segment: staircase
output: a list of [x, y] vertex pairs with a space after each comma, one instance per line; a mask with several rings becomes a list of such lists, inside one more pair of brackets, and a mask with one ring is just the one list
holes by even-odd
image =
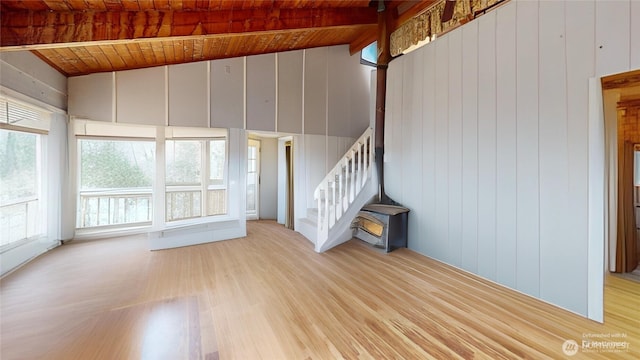
[[314, 198], [318, 207], [307, 211], [307, 219], [300, 219], [300, 226], [297, 230], [315, 243], [315, 251], [323, 252], [352, 238], [351, 223], [361, 208], [370, 202], [378, 194], [378, 184], [377, 177], [372, 175], [375, 170], [374, 161], [374, 147], [371, 128], [368, 128], [329, 172], [314, 191]]

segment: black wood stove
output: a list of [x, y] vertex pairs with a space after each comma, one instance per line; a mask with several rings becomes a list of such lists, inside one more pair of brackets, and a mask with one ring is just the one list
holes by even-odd
[[351, 227], [353, 230], [353, 236], [387, 252], [403, 247], [407, 247], [407, 241], [408, 215], [409, 209], [401, 206], [387, 204], [375, 203], [363, 207], [353, 221]]

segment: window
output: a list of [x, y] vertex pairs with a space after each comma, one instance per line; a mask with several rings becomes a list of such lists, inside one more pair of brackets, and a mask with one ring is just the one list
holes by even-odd
[[361, 50], [361, 54], [360, 63], [364, 65], [367, 65], [375, 67], [377, 63], [377, 41], [372, 43], [363, 49]]
[[222, 138], [210, 139], [166, 140], [166, 222], [207, 216], [226, 214], [226, 139]]
[[166, 201], [166, 220], [170, 221], [189, 218], [200, 217], [202, 213], [202, 173], [201, 169], [202, 165], [201, 157], [202, 153], [202, 142], [190, 140], [168, 140], [166, 143], [166, 184], [167, 188]]
[[155, 143], [150, 141], [98, 139], [79, 139], [78, 146], [80, 170], [78, 227], [82, 228], [114, 225], [151, 223], [153, 217], [152, 194], [152, 188], [155, 169]]
[[207, 210], [207, 215], [222, 215], [227, 213], [226, 201], [227, 197], [226, 186], [226, 157], [226, 140], [224, 139], [209, 140], [209, 161], [210, 171], [209, 182], [207, 191], [208, 195]]
[[40, 180], [42, 176], [40, 153], [42, 135], [26, 132], [0, 129], [0, 227], [3, 231], [0, 235], [0, 246], [8, 245], [17, 241], [34, 237], [42, 234], [45, 230], [42, 225], [41, 210], [41, 201]]
[[174, 127], [155, 127], [139, 125], [109, 124], [79, 119], [73, 119], [73, 128], [77, 137], [78, 169], [78, 187], [77, 228], [81, 230], [104, 231], [153, 225], [157, 229], [165, 228], [169, 222], [173, 225], [182, 220], [181, 225], [188, 224], [188, 220], [227, 214], [228, 155], [227, 130]]

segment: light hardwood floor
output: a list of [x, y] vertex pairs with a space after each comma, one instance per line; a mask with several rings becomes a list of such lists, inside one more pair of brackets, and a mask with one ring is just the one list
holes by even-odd
[[605, 325], [599, 324], [458, 270], [405, 249], [383, 255], [355, 239], [323, 254], [314, 253], [311, 244], [301, 236], [272, 222], [249, 222], [247, 238], [163, 251], [149, 252], [146, 237], [131, 237], [87, 242], [72, 242], [48, 253], [6, 277], [1, 281], [1, 359], [357, 359], [466, 359], [563, 358], [562, 345], [567, 339], [579, 342], [593, 334], [613, 337], [620, 333], [629, 344], [629, 351], [617, 353], [579, 351], [573, 358], [640, 358], [640, 284], [614, 277], [607, 277]]

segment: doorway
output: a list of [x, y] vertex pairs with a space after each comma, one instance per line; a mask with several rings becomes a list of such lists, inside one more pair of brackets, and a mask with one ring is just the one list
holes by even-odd
[[613, 273], [630, 274], [637, 273], [640, 282], [640, 238], [639, 234], [640, 224], [640, 181], [640, 166], [638, 153], [640, 141], [640, 70], [609, 76], [602, 78], [603, 99], [605, 120], [609, 169], [608, 182], [609, 202], [607, 258], [608, 262], [607, 270]]
[[246, 214], [247, 220], [255, 220], [259, 219], [260, 179], [260, 157], [261, 143], [259, 140], [248, 138], [247, 165], [247, 177], [246, 200]]
[[278, 171], [277, 176], [278, 180], [277, 189], [277, 222], [289, 229], [294, 230], [295, 224], [295, 211], [294, 202], [295, 182], [296, 178], [295, 171], [295, 156], [296, 152], [294, 138], [293, 136], [283, 136], [278, 138], [277, 151], [278, 152], [277, 159], [277, 165]]
[[294, 172], [293, 167], [293, 155], [292, 140], [285, 141], [285, 150], [286, 172], [286, 194], [285, 225], [288, 229], [294, 230], [294, 196], [293, 198], [294, 190], [294, 185], [293, 176]]

